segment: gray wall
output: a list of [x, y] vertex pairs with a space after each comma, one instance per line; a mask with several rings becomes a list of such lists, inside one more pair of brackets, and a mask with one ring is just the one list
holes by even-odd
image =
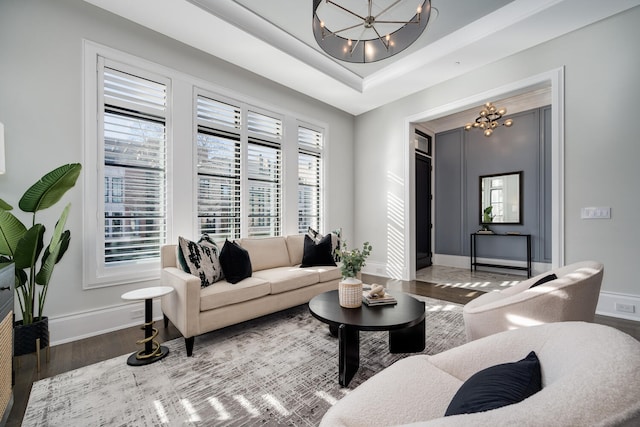
[[[331, 196], [327, 204], [327, 229], [342, 227], [349, 239], [353, 232], [353, 149], [354, 129], [353, 116], [195, 49], [189, 47], [79, 0], [2, 0], [0, 5], [0, 121], [5, 124], [7, 173], [0, 177], [0, 197], [15, 205], [24, 190], [46, 172], [64, 163], [83, 161], [83, 109], [93, 107], [82, 105], [83, 39], [87, 39], [196, 77], [244, 97], [326, 123], [328, 136], [328, 162], [332, 167], [326, 178], [326, 190]], [[119, 306], [123, 303], [120, 297], [124, 292], [147, 285], [157, 285], [157, 281], [86, 290], [82, 290], [82, 223], [83, 209], [89, 214], [96, 207], [83, 205], [83, 175], [93, 172], [85, 169], [76, 187], [64, 197], [73, 204], [67, 225], [72, 235], [70, 249], [53, 274], [45, 314], [54, 319], [73, 315], [86, 316], [95, 311]], [[40, 218], [43, 223], [52, 224], [60, 213], [52, 208], [51, 213], [45, 211]], [[190, 150], [191, 140], [176, 141], [176, 150]], [[175, 174], [193, 174], [192, 170], [174, 170]]]
[[[550, 154], [550, 106], [507, 116], [515, 121], [512, 128], [499, 128], [487, 139], [480, 130], [465, 131], [460, 128], [436, 134], [435, 179], [435, 254], [470, 256], [470, 234], [480, 229], [479, 176], [522, 171], [522, 225], [491, 224], [490, 228], [497, 233], [515, 232], [532, 235], [532, 259], [538, 262], [551, 262], [550, 250], [551, 234], [550, 222], [551, 212], [551, 192], [549, 187], [551, 178], [550, 159], [545, 162], [545, 156]], [[527, 258], [524, 238], [506, 238], [491, 237], [477, 239], [478, 257], [520, 260]]]

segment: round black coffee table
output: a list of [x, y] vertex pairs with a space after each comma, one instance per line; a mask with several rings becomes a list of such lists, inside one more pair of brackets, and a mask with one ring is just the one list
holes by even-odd
[[328, 324], [333, 336], [337, 333], [339, 344], [339, 385], [347, 386], [359, 368], [359, 331], [389, 331], [389, 348], [391, 353], [404, 353], [419, 352], [425, 349], [425, 306], [423, 302], [401, 292], [392, 293], [398, 303], [394, 305], [372, 306], [363, 305], [359, 308], [344, 308], [339, 305], [338, 291], [334, 290], [319, 295], [309, 300], [309, 308], [312, 315], [319, 320]]

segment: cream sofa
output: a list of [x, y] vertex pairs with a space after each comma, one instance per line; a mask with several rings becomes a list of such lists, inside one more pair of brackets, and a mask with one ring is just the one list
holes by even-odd
[[[606, 326], [585, 322], [558, 322], [499, 333], [463, 345], [433, 356], [421, 355], [408, 357], [397, 362], [366, 381], [330, 408], [321, 422], [320, 427], [361, 426], [365, 427], [405, 425], [430, 427], [441, 426], [492, 426], [640, 426], [640, 342], [619, 330]], [[533, 349], [541, 362], [542, 390], [518, 403], [483, 412], [444, 417], [447, 407], [461, 385], [474, 373], [491, 366], [521, 360]]]
[[341, 274], [339, 266], [298, 268], [302, 261], [304, 249], [304, 234], [283, 237], [261, 238], [248, 238], [236, 240], [249, 254], [252, 266], [252, 276], [234, 284], [222, 280], [202, 289], [200, 278], [183, 271], [176, 264], [176, 245], [166, 245], [161, 248], [161, 285], [173, 287], [175, 291], [162, 297], [161, 304], [166, 326], [168, 318], [184, 336], [188, 355], [192, 355], [195, 336], [241, 322], [305, 303], [318, 294], [331, 290], [337, 289]]
[[[498, 292], [490, 292], [480, 296], [466, 304], [463, 309], [465, 328], [468, 340], [473, 340], [495, 333], [523, 327], [561, 321], [582, 321], [593, 322], [604, 272], [603, 264], [596, 261], [581, 261], [552, 270], [521, 282], [511, 287]], [[541, 279], [545, 278], [551, 274], [555, 274], [557, 278], [534, 287], [530, 287]]]

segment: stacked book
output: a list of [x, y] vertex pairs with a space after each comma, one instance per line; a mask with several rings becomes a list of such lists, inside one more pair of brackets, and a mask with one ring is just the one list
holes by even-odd
[[397, 304], [397, 300], [393, 296], [388, 293], [385, 293], [384, 296], [370, 296], [369, 291], [363, 291], [362, 299], [363, 303], [369, 306], [388, 305]]

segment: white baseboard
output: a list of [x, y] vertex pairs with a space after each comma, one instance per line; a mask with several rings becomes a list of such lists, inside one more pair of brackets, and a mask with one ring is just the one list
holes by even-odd
[[[613, 317], [630, 320], [640, 321], [640, 297], [638, 296], [608, 292], [601, 292], [596, 309], [596, 314]], [[632, 313], [620, 311], [620, 305], [632, 308], [634, 312]]]
[[[141, 301], [94, 310], [49, 318], [50, 345], [54, 346], [134, 326], [141, 326], [144, 322], [144, 301]], [[162, 314], [160, 306], [160, 299], [154, 299], [153, 304], [154, 321], [162, 319]]]

